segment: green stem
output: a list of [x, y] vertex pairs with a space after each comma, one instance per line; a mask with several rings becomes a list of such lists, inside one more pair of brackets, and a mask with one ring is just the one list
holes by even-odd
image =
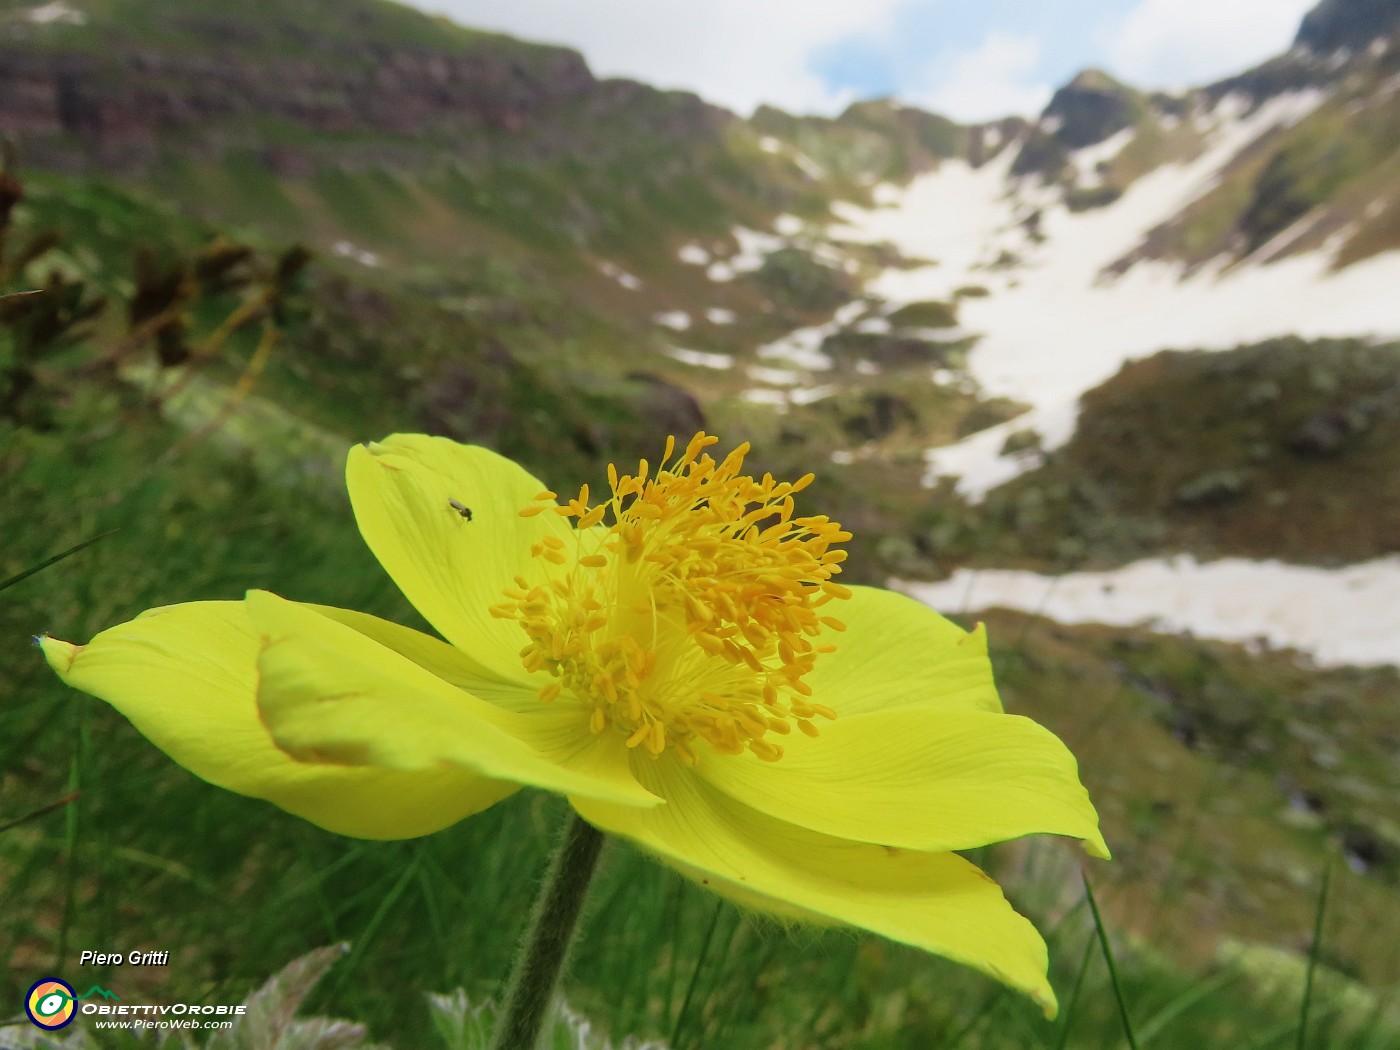
[[491, 1045], [491, 1050], [535, 1050], [550, 1009], [554, 991], [560, 979], [586, 892], [601, 852], [604, 836], [575, 813], [553, 858], [544, 888], [533, 906], [528, 931], [511, 976], [509, 987]]

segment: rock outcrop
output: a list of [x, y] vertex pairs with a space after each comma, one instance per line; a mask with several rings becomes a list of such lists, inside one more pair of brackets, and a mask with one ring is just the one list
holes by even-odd
[[1323, 0], [1303, 18], [1295, 43], [1317, 53], [1331, 53], [1343, 48], [1356, 51], [1366, 48], [1376, 39], [1392, 37], [1400, 32], [1400, 0]]
[[[443, 34], [440, 42], [364, 37], [308, 38], [301, 50], [240, 45], [219, 33], [217, 20], [187, 21], [183, 31], [197, 41], [143, 40], [121, 26], [25, 26], [0, 42], [0, 133], [28, 145], [60, 140], [93, 148], [110, 164], [138, 158], [166, 136], [179, 135], [182, 151], [282, 138], [296, 144], [298, 131], [345, 138], [384, 136], [413, 143], [456, 146], [464, 136], [508, 141], [506, 149], [526, 145], [531, 153], [587, 150], [593, 123], [622, 121], [642, 136], [710, 139], [734, 116], [687, 93], [661, 91], [626, 80], [596, 80], [579, 53], [563, 48], [528, 44], [490, 34]], [[99, 47], [82, 34], [99, 30], [112, 41]], [[294, 166], [295, 146], [280, 150]]]

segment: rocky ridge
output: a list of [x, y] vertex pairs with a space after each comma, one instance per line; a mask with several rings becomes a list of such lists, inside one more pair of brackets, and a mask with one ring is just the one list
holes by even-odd
[[[143, 14], [168, 17], [181, 33], [152, 39], [123, 28], [124, 6], [77, 21], [33, 22], [34, 8], [0, 8], [0, 133], [18, 138], [35, 162], [135, 167], [168, 139], [179, 138], [183, 152], [199, 146], [216, 155], [237, 144], [265, 146], [274, 164], [294, 168], [305, 132], [355, 141], [367, 135], [476, 153], [484, 144], [533, 155], [582, 154], [606, 144], [589, 136], [588, 129], [622, 118], [637, 132], [676, 141], [712, 139], [733, 115], [688, 93], [659, 91], [631, 81], [596, 79], [576, 51], [461, 30], [378, 0], [358, 0], [337, 18], [373, 30], [387, 7], [419, 32], [337, 38], [316, 33], [292, 17], [284, 25], [249, 30], [250, 19], [221, 17], [211, 8], [156, 0]], [[92, 46], [94, 33], [105, 38], [103, 46]]]

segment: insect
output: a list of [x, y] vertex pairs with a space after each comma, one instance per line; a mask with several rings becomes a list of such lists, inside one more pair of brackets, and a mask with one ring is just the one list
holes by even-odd
[[473, 520], [473, 514], [471, 509], [459, 501], [454, 498], [449, 498], [448, 502], [451, 509], [455, 511], [465, 520], [469, 522]]

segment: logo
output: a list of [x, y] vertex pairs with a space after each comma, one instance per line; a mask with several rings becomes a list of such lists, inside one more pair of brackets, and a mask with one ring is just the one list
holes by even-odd
[[64, 981], [54, 978], [47, 978], [36, 982], [29, 991], [25, 1004], [26, 1012], [30, 1020], [38, 1027], [49, 1030], [61, 1029], [71, 1023], [76, 1013], [75, 1003], [76, 994], [73, 988]]
[[114, 993], [95, 985], [82, 995], [77, 995], [71, 985], [61, 979], [45, 978], [37, 982], [30, 988], [25, 1001], [26, 1014], [32, 1023], [45, 1030], [57, 1030], [65, 1027], [72, 1022], [77, 1012], [76, 1002], [95, 994], [107, 999], [119, 999]]

